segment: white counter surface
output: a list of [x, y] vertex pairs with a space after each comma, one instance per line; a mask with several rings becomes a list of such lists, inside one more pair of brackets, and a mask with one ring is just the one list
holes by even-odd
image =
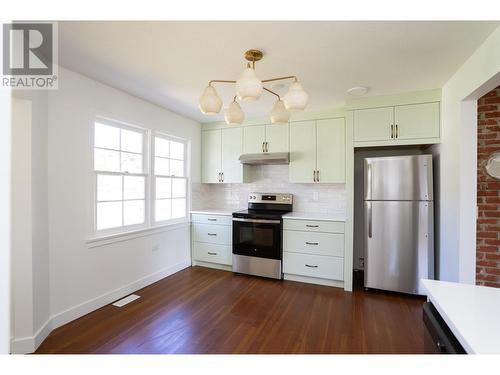
[[477, 354], [500, 354], [500, 288], [495, 288], [431, 280], [422, 280], [422, 284], [427, 291], [428, 298], [436, 308], [451, 330], [467, 352]]
[[344, 222], [346, 221], [345, 217], [337, 215], [318, 213], [302, 212], [298, 212], [294, 211], [283, 215], [283, 219], [309, 220], [330, 221], [339, 221]]
[[190, 213], [193, 214], [200, 214], [217, 215], [221, 215], [228, 216], [232, 215], [232, 213], [242, 209], [221, 209], [213, 208], [215, 209], [211, 209], [191, 210]]

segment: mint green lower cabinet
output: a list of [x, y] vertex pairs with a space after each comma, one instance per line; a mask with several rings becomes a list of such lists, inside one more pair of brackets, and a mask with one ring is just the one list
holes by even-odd
[[314, 172], [316, 169], [316, 132], [315, 121], [304, 121], [302, 122], [294, 122], [290, 123], [290, 153], [289, 176], [289, 181], [296, 183], [310, 183], [314, 182]]

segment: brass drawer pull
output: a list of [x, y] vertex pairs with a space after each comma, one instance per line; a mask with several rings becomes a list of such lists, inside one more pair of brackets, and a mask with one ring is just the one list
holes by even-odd
[[206, 233], [210, 236], [215, 236], [218, 234], [214, 233]]
[[209, 218], [206, 220], [211, 221], [217, 221], [217, 219], [215, 218]]
[[213, 252], [208, 252], [209, 255], [217, 255], [217, 253]]
[[306, 224], [306, 227], [311, 228], [317, 228], [320, 226], [318, 225], [312, 225]]
[[313, 268], [318, 268], [318, 265], [313, 265], [305, 264], [306, 267]]
[[320, 243], [316, 242], [306, 242], [307, 245], [317, 245]]

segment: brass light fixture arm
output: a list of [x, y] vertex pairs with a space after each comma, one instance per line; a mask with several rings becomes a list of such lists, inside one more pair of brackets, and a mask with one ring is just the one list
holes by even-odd
[[229, 83], [233, 84], [237, 82], [233, 80], [210, 80], [209, 82], [209, 86], [212, 86], [212, 83]]
[[277, 96], [278, 100], [281, 100], [280, 95], [273, 91], [264, 87], [263, 88], [264, 90], [276, 96]]
[[299, 81], [298, 80], [296, 76], [286, 76], [284, 77], [273, 78], [264, 80], [261, 81], [264, 83], [276, 81], [283, 80], [294, 79], [295, 82]]

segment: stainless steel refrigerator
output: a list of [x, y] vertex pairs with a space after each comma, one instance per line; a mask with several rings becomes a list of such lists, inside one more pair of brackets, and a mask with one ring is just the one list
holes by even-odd
[[424, 294], [419, 282], [421, 278], [434, 278], [434, 224], [432, 155], [415, 155], [413, 156], [399, 156], [368, 158], [364, 159], [364, 246], [365, 266], [364, 287], [415, 294]]

